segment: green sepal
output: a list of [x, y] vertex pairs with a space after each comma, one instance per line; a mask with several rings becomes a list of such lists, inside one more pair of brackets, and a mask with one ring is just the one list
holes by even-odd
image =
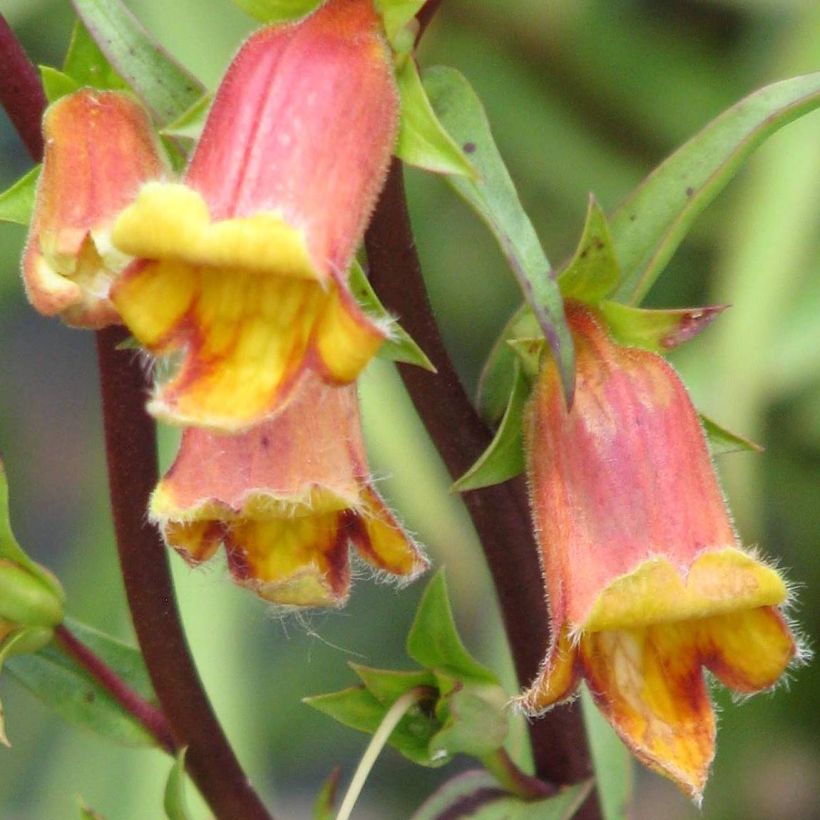
[[82, 86], [76, 80], [64, 72], [50, 66], [44, 65], [38, 66], [41, 80], [46, 98], [49, 104], [52, 104], [64, 96], [68, 95], [77, 91]]
[[369, 693], [373, 695], [380, 703], [389, 707], [401, 696], [412, 689], [422, 686], [432, 688], [437, 688], [437, 677], [428, 670], [407, 671], [385, 670], [368, 667], [354, 663], [348, 663], [350, 667], [360, 679]]
[[179, 64], [151, 37], [121, 0], [72, 0], [72, 4], [87, 30], [113, 69], [128, 85], [153, 113], [157, 122], [161, 125], [173, 122], [199, 100], [205, 91], [201, 83]]
[[419, 11], [425, 4], [426, 0], [375, 0], [376, 9], [382, 17], [387, 38], [396, 50], [406, 53], [412, 47], [414, 38], [406, 38], [402, 36], [405, 30], [414, 19]]
[[492, 671], [474, 659], [465, 648], [457, 632], [447, 591], [445, 571], [441, 568], [428, 584], [423, 593], [406, 642], [406, 653], [424, 668], [442, 672], [458, 680], [470, 680], [475, 682], [497, 684], [498, 680]]
[[[389, 708], [362, 686], [347, 689], [334, 693], [305, 698], [303, 702], [351, 728], [370, 734], [377, 730]], [[407, 713], [390, 736], [389, 744], [414, 763], [429, 767], [443, 765], [447, 760], [433, 760], [429, 752], [429, 742], [440, 726], [433, 715], [416, 703]]]
[[198, 140], [204, 128], [213, 98], [212, 94], [208, 93], [201, 97], [175, 120], [159, 130], [162, 136], [178, 139], [183, 139], [193, 142]]
[[732, 432], [700, 412], [699, 416], [701, 424], [710, 446], [710, 450], [713, 455], [721, 455], [738, 452], [747, 452], [762, 453], [765, 448], [759, 444], [739, 434]]
[[606, 215], [593, 195], [590, 195], [587, 214], [581, 239], [572, 259], [559, 275], [557, 280], [562, 296], [566, 299], [574, 299], [590, 304], [596, 304], [610, 295], [618, 286], [621, 276], [608, 225]]
[[86, 86], [104, 90], [123, 90], [128, 88], [128, 84], [114, 69], [84, 25], [78, 20], [75, 25], [67, 53], [63, 65], [63, 72], [80, 87]]
[[28, 225], [31, 220], [35, 202], [37, 185], [42, 168], [40, 163], [31, 169], [8, 188], [0, 194], [0, 222], [9, 222], [22, 225]]
[[455, 140], [468, 154], [479, 175], [475, 180], [450, 175], [446, 179], [487, 225], [498, 242], [522, 291], [523, 296], [537, 318], [541, 331], [548, 341], [558, 366], [567, 400], [570, 404], [574, 385], [574, 363], [573, 342], [565, 317], [561, 292], [534, 228], [522, 206], [515, 187], [494, 141], [483, 106], [467, 80], [456, 69], [438, 67], [425, 71], [424, 82], [433, 107], [441, 122]]
[[483, 770], [465, 772], [446, 782], [413, 814], [410, 820], [440, 820], [444, 817], [477, 820], [571, 820], [587, 798], [594, 784], [591, 780], [564, 788], [554, 796], [541, 800], [525, 801], [506, 792], [492, 775]]
[[411, 364], [435, 373], [436, 368], [421, 348], [384, 307], [372, 287], [362, 267], [355, 259], [350, 270], [348, 284], [354, 296], [365, 311], [381, 324], [389, 325], [390, 330], [389, 335], [379, 350], [379, 357], [389, 360]]
[[613, 338], [622, 345], [642, 348], [658, 353], [664, 354], [695, 337], [725, 310], [727, 306], [723, 305], [697, 308], [663, 309], [644, 309], [611, 301], [604, 301], [598, 307]]
[[[71, 724], [91, 731], [111, 741], [126, 746], [155, 746], [156, 742], [149, 732], [129, 713], [82, 667], [72, 658], [61, 650], [57, 642], [53, 641], [35, 653], [10, 658], [7, 665], [9, 673], [45, 705]], [[155, 700], [150, 681], [139, 651], [92, 628], [67, 620], [67, 624], [73, 634], [117, 673], [118, 677], [143, 698], [149, 701]]]
[[397, 68], [396, 77], [401, 99], [401, 121], [395, 154], [406, 163], [436, 173], [476, 179], [476, 170], [459, 145], [447, 131], [434, 110], [413, 58], [408, 56]]
[[0, 623], [4, 622], [26, 627], [40, 627], [51, 628], [59, 624], [63, 618], [63, 589], [54, 589], [54, 578], [45, 583], [39, 574], [33, 574], [25, 567], [16, 562], [0, 558]]
[[305, 16], [317, 8], [323, 0], [233, 0], [234, 4], [251, 17], [263, 23], [269, 23], [286, 22], [298, 19]]
[[783, 126], [820, 106], [820, 71], [768, 85], [751, 94], [721, 114], [656, 168], [627, 198], [612, 215], [610, 223], [616, 254], [623, 272], [623, 280], [612, 298], [620, 302], [639, 304], [672, 256], [694, 220], [725, 186], [754, 149]]
[[168, 775], [164, 792], [163, 805], [165, 814], [168, 820], [191, 820], [192, 816], [188, 808], [185, 793], [185, 759], [187, 747], [183, 747], [179, 751]]
[[324, 781], [318, 793], [314, 802], [312, 816], [313, 820], [334, 820], [337, 814], [336, 805], [338, 790], [341, 778], [342, 770], [341, 766], [336, 766]]
[[490, 445], [468, 471], [452, 485], [452, 491], [463, 492], [478, 489], [500, 483], [516, 476], [523, 472], [525, 467], [522, 426], [523, 414], [530, 391], [530, 384], [523, 372], [523, 366], [517, 361], [513, 361], [513, 384], [502, 420]]

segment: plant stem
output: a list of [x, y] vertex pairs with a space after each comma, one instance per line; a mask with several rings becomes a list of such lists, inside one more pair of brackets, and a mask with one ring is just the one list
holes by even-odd
[[377, 759], [393, 731], [404, 716], [412, 706], [431, 695], [431, 689], [422, 686], [409, 690], [397, 699], [386, 713], [381, 723], [371, 739], [358, 765], [339, 810], [335, 820], [348, 820], [369, 775]]
[[556, 793], [556, 789], [543, 781], [525, 773], [514, 762], [505, 749], [502, 747], [491, 754], [484, 757], [481, 761], [487, 770], [493, 774], [496, 778], [508, 791], [524, 800], [533, 800], [546, 798]]
[[178, 746], [187, 746], [186, 768], [214, 812], [221, 820], [259, 820], [270, 817], [241, 768], [212, 709], [189, 652], [176, 603], [166, 548], [157, 529], [145, 519], [149, 496], [158, 478], [154, 422], [143, 409], [148, 386], [143, 368], [133, 350], [121, 350], [117, 347], [128, 335], [122, 328], [113, 327], [97, 332], [97, 339], [110, 493], [122, 573], [135, 629], [153, 684]]
[[[401, 166], [394, 161], [365, 240], [372, 283], [385, 305], [400, 317], [403, 325], [424, 350], [438, 369], [437, 375], [412, 366], [399, 365], [399, 371], [420, 416], [453, 479], [461, 477], [490, 444], [492, 435], [479, 417], [463, 389], [440, 335], [428, 300], [407, 210]], [[550, 641], [543, 583], [523, 479], [517, 479], [462, 495], [478, 533], [494, 582], [519, 681], [525, 685], [535, 677]], [[557, 785], [581, 781], [592, 773], [580, 712], [574, 707], [553, 710], [541, 719], [531, 722], [529, 728], [538, 777]]]
[[65, 625], [61, 624], [55, 628], [55, 639], [62, 651], [76, 661], [104, 688], [109, 692], [122, 707], [141, 723], [163, 749], [172, 755], [176, 754], [177, 748], [164, 714], [158, 709], [140, 696], [132, 689], [103, 661], [90, 649], [79, 640]]
[[428, 0], [418, 13], [417, 18], [419, 25], [419, 31], [417, 37], [418, 40], [422, 35], [439, 8], [443, 1], [444, 0]]

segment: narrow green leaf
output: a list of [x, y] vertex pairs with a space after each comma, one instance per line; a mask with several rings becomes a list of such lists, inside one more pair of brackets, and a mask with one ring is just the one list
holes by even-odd
[[78, 20], [75, 25], [67, 54], [63, 66], [63, 72], [75, 81], [80, 86], [88, 86], [99, 89], [127, 89], [127, 83], [118, 75], [83, 24]]
[[390, 335], [380, 349], [379, 356], [393, 361], [408, 363], [436, 373], [435, 367], [421, 348], [384, 307], [372, 287], [363, 269], [357, 260], [353, 261], [350, 272], [349, 285], [353, 294], [364, 310], [380, 322], [390, 326]]
[[588, 303], [594, 304], [607, 297], [618, 286], [620, 279], [620, 270], [614, 250], [606, 216], [594, 197], [590, 195], [585, 225], [580, 242], [572, 259], [568, 265], [558, 276], [558, 284], [564, 298], [572, 298]]
[[171, 123], [160, 130], [161, 134], [166, 137], [179, 138], [195, 141], [199, 139], [205, 124], [212, 100], [212, 95], [208, 93], [199, 98], [194, 104]]
[[528, 304], [534, 313], [558, 363], [566, 396], [571, 401], [574, 382], [574, 359], [572, 338], [566, 323], [560, 290], [534, 228], [520, 202], [516, 190], [493, 139], [483, 106], [468, 82], [459, 72], [451, 68], [438, 67], [425, 71], [424, 82], [434, 109], [445, 128], [469, 156], [479, 175], [478, 180], [447, 176], [448, 182], [471, 205], [492, 231], [507, 259]]
[[581, 694], [583, 718], [595, 773], [597, 789], [604, 820], [626, 820], [630, 817], [634, 775], [631, 756], [612, 728], [594, 704], [586, 686], [583, 685]]
[[[373, 735], [390, 707], [381, 703], [363, 687], [355, 687], [334, 693], [305, 698], [303, 702], [349, 727]], [[440, 727], [439, 723], [417, 704], [410, 709], [390, 736], [389, 743], [406, 757], [419, 765], [435, 767], [446, 763], [448, 759], [432, 759], [428, 749], [431, 738]]]
[[[20, 630], [5, 638], [0, 644], [0, 670], [2, 670], [4, 664], [9, 656], [13, 654], [15, 647], [26, 640], [25, 630]], [[0, 744], [10, 747], [11, 745], [6, 735], [5, 729], [4, 714], [2, 703], [0, 703]]]
[[41, 66], [39, 68], [40, 75], [45, 95], [49, 104], [52, 104], [62, 97], [77, 91], [80, 87], [76, 80], [63, 72], [50, 66]]
[[182, 748], [178, 753], [167, 780], [164, 795], [164, 811], [168, 820], [191, 820], [191, 815], [188, 808], [185, 796], [185, 757], [187, 748]]
[[10, 222], [23, 225], [28, 225], [31, 219], [35, 201], [37, 184], [41, 170], [41, 165], [37, 164], [22, 177], [0, 194], [0, 222]]
[[407, 672], [371, 668], [350, 662], [350, 666], [364, 684], [367, 691], [371, 694], [382, 704], [389, 707], [406, 692], [420, 686], [425, 686], [434, 689], [438, 685], [435, 676], [427, 670], [423, 670]]
[[145, 30], [121, 0], [72, 0], [75, 10], [99, 48], [118, 75], [122, 77], [151, 110], [160, 124], [171, 123], [191, 107], [203, 94], [205, 89], [196, 79], [167, 54]]
[[622, 204], [609, 220], [616, 251], [623, 273], [623, 279], [613, 298], [632, 304], [640, 303], [677, 248], [692, 222], [725, 186], [752, 151], [781, 127], [808, 112], [820, 107], [820, 71], [769, 85], [748, 96], [719, 116], [660, 165]]
[[314, 803], [313, 810], [313, 820], [333, 820], [336, 816], [336, 802], [342, 771], [341, 766], [336, 766], [325, 780], [322, 785]]
[[623, 345], [645, 348], [654, 352], [665, 354], [679, 345], [692, 339], [703, 330], [726, 309], [725, 305], [696, 308], [666, 309], [643, 309], [611, 301], [605, 301], [599, 305], [609, 330], [613, 337]]
[[264, 23], [284, 22], [297, 19], [306, 15], [317, 7], [323, 0], [233, 0], [234, 4], [254, 19]]
[[445, 671], [457, 679], [491, 683], [498, 683], [495, 675], [467, 652], [457, 632], [447, 591], [445, 573], [441, 568], [429, 582], [421, 598], [416, 615], [407, 639], [406, 646], [408, 655], [422, 666], [428, 669]]
[[375, 4], [378, 11], [382, 16], [386, 34], [389, 41], [394, 44], [403, 29], [415, 18], [418, 12], [424, 5], [427, 0], [376, 0]]
[[713, 455], [720, 455], [737, 452], [749, 452], [760, 453], [764, 451], [764, 447], [741, 435], [733, 432], [722, 426], [710, 418], [701, 413], [700, 420], [708, 441]]
[[531, 389], [518, 361], [513, 361], [513, 385], [502, 421], [491, 444], [468, 471], [451, 486], [453, 491], [464, 492], [501, 483], [522, 473], [525, 468], [522, 425], [523, 412]]
[[472, 178], [476, 177], [476, 171], [461, 148], [453, 139], [438, 118], [419, 75], [417, 65], [412, 57], [408, 57], [398, 69], [396, 74], [401, 100], [401, 124], [395, 154], [405, 162], [436, 173]]

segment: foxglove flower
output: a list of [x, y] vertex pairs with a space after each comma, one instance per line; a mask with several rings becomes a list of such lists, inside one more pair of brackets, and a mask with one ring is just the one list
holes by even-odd
[[47, 110], [43, 123], [45, 150], [32, 223], [23, 261], [23, 273], [28, 299], [39, 312], [48, 316], [60, 315], [68, 325], [96, 329], [119, 322], [119, 318], [108, 297], [112, 281], [132, 259], [112, 247], [110, 233], [116, 216], [134, 197], [144, 181], [161, 177], [165, 170], [163, 155], [146, 111], [130, 94], [85, 88], [59, 99]]
[[704, 678], [704, 668], [736, 693], [747, 694], [773, 687], [795, 655], [797, 647], [779, 607], [787, 600], [787, 585], [776, 570], [740, 546], [722, 496], [696, 413], [680, 380], [664, 359], [647, 351], [622, 347], [613, 342], [591, 310], [568, 304], [568, 318], [576, 343], [577, 387], [572, 411], [565, 408], [557, 369], [551, 361], [543, 367], [528, 412], [526, 431], [531, 502], [545, 574], [553, 641], [539, 675], [520, 702], [533, 715], [571, 697], [584, 678], [597, 705], [635, 755], [646, 765], [670, 778], [697, 800], [706, 782], [715, 747], [715, 718]]
[[345, 602], [350, 584], [349, 545], [353, 544], [361, 557], [377, 569], [408, 580], [426, 568], [427, 560], [387, 507], [370, 479], [361, 431], [356, 387], [330, 387], [314, 376], [305, 380], [286, 409], [277, 417], [239, 435], [224, 435], [196, 428], [185, 429], [177, 460], [154, 492], [149, 513], [159, 525], [167, 542], [194, 565], [209, 559], [223, 542], [231, 572], [238, 582], [256, 591], [260, 596], [280, 604], [304, 606], [339, 606]]
[[237, 432], [279, 412], [308, 368], [332, 383], [351, 383], [377, 350], [388, 331], [363, 313], [349, 290], [346, 274], [384, 180], [397, 129], [398, 105], [390, 54], [371, 0], [330, 0], [314, 14], [296, 23], [263, 28], [244, 44], [224, 78], [182, 184], [149, 184], [118, 220], [113, 237], [119, 249], [140, 258], [117, 283], [112, 297], [123, 319], [139, 341], [155, 354], [181, 353], [177, 374], [158, 388], [148, 409], [169, 421]]

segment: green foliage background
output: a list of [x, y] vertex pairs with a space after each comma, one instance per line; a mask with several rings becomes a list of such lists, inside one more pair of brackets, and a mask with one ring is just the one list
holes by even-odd
[[[820, 7], [811, 0], [446, 0], [421, 52], [423, 64], [447, 63], [462, 69], [483, 98], [502, 152], [553, 263], [570, 254], [581, 228], [589, 190], [610, 210], [661, 159], [719, 112], [751, 90], [774, 80], [819, 68]], [[734, 307], [701, 337], [673, 357], [700, 407], [715, 419], [765, 444], [767, 453], [722, 456], [719, 464], [742, 537], [787, 568], [796, 587], [795, 617], [810, 637], [818, 633], [819, 589], [820, 342], [820, 116], [816, 112], [774, 136], [705, 215], [648, 299], [657, 307], [727, 302]], [[338, 761], [348, 778], [367, 740], [301, 705], [299, 698], [352, 684], [346, 661], [399, 667], [420, 584], [399, 591], [361, 578], [345, 611], [283, 617], [230, 584], [223, 566], [191, 572], [174, 559], [183, 611], [205, 682], [251, 776], [279, 817], [304, 817], [320, 782]], [[65, 580], [70, 614], [127, 638], [131, 635], [119, 581], [107, 507], [92, 337], [35, 316], [22, 296], [17, 267], [24, 231], [0, 225], [0, 445], [11, 485], [13, 522], [22, 545]], [[390, 366], [377, 362], [364, 378], [365, 414], [373, 466], [383, 489], [448, 574], [459, 621], [471, 651], [501, 671], [514, 689], [487, 576], [472, 529]], [[113, 820], [161, 817], [162, 788], [172, 761], [155, 752], [114, 748], [60, 723], [8, 678], [0, 682], [12, 750], [0, 750], [0, 815], [30, 820], [76, 816], [79, 798]], [[797, 670], [789, 685], [737, 707], [719, 692], [722, 715], [717, 760], [704, 804], [705, 819], [796, 820], [820, 814], [819, 677], [816, 666]], [[491, 237], [440, 180], [409, 172], [411, 208], [429, 287], [447, 341], [466, 383], [474, 389], [483, 358], [519, 297]], [[227, 0], [134, 0], [129, 4], [148, 28], [193, 72], [213, 88], [251, 22]], [[387, 751], [365, 792], [361, 817], [406, 817], [451, 769], [425, 772]], [[60, 63], [73, 19], [64, 0], [6, 0], [3, 11], [37, 62]], [[643, 773], [638, 784], [636, 818], [695, 818], [698, 813], [667, 782]], [[30, 165], [6, 119], [0, 119], [0, 183], [9, 184]], [[163, 432], [165, 462], [173, 455], [173, 431]]]

